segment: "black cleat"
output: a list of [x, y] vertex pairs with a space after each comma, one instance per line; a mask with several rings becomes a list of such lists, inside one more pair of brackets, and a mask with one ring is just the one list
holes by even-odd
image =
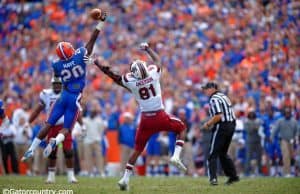
[[234, 183], [239, 181], [240, 180], [238, 176], [234, 177], [230, 177], [225, 183], [225, 185], [230, 185]]
[[210, 185], [213, 186], [217, 186], [218, 184], [217, 179], [213, 179], [211, 180], [210, 181]]

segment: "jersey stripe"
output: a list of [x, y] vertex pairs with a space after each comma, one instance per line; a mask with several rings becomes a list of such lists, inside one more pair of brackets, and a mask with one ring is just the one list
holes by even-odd
[[62, 53], [64, 58], [65, 58], [66, 61], [67, 59], [67, 58], [63, 50], [62, 43], [61, 41], [59, 44], [59, 48], [61, 52]]
[[126, 73], [124, 76], [123, 74], [123, 78], [125, 82], [128, 82], [127, 75]]
[[146, 71], [144, 67], [141, 63], [136, 64], [138, 65], [139, 69], [141, 72], [142, 79], [146, 78], [147, 74], [146, 75]]
[[231, 106], [231, 102], [230, 101], [228, 102], [229, 99], [223, 94], [219, 92], [215, 93], [217, 94], [212, 95], [209, 102], [210, 106], [210, 110], [209, 110], [211, 117], [215, 116], [216, 114], [223, 113], [221, 122], [230, 122], [235, 120], [235, 116], [233, 110]]

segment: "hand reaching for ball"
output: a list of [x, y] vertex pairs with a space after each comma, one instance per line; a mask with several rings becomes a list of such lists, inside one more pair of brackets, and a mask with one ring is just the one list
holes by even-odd
[[105, 21], [107, 16], [107, 12], [106, 11], [102, 11], [102, 10], [98, 8], [93, 8], [95, 9], [92, 9], [90, 13], [90, 17], [95, 20], [98, 20]]

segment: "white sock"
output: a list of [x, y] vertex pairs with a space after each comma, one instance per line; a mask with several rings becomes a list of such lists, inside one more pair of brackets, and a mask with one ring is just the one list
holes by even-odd
[[41, 140], [39, 138], [35, 137], [30, 147], [29, 146], [29, 150], [30, 150], [34, 151], [39, 145], [41, 142]]
[[123, 176], [124, 179], [128, 182], [129, 182], [129, 179], [132, 173], [133, 169], [134, 166], [128, 163], [127, 162], [125, 172]]
[[180, 158], [180, 156], [184, 142], [183, 140], [178, 140], [177, 139], [176, 144], [174, 152], [173, 157]]
[[56, 139], [56, 145], [57, 145], [64, 141], [65, 137], [64, 134], [60, 133], [56, 136], [55, 141]]
[[49, 167], [48, 170], [48, 179], [55, 181], [55, 174], [56, 168], [54, 167]]
[[71, 180], [74, 176], [74, 169], [72, 168], [67, 168], [67, 175], [69, 180]]

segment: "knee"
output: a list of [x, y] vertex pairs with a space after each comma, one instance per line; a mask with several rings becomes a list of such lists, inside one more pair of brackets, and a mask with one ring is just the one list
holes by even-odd
[[57, 156], [56, 151], [52, 151], [50, 155], [47, 157], [51, 160], [56, 160], [57, 158]]
[[72, 150], [64, 150], [64, 155], [66, 159], [71, 159], [73, 157], [74, 153], [75, 152], [71, 149]]

